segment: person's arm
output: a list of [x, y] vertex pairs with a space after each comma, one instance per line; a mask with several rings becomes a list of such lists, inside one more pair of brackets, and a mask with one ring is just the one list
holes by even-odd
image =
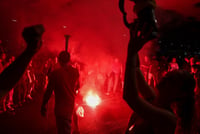
[[32, 51], [25, 50], [19, 57], [4, 70], [0, 75], [0, 97], [3, 97], [8, 91], [14, 87], [14, 86], [18, 81], [21, 77], [25, 71], [27, 66], [28, 66], [29, 62], [32, 58], [35, 53], [36, 52], [30, 52]]
[[49, 85], [51, 84], [48, 84], [46, 91], [43, 98], [42, 107], [44, 106], [45, 108], [49, 100], [50, 99], [53, 92], [53, 88]]
[[50, 99], [54, 89], [54, 85], [52, 77], [54, 76], [50, 76], [49, 79], [49, 80], [46, 91], [45, 91], [42, 103], [41, 110], [41, 114], [42, 116], [46, 116], [47, 108], [47, 104], [49, 100]]
[[137, 67], [136, 72], [136, 81], [138, 89], [141, 94], [145, 99], [149, 101], [153, 101], [155, 99], [156, 95], [156, 94], [153, 88], [151, 88], [145, 80], [145, 79], [139, 67], [138, 69]]
[[80, 85], [81, 85], [80, 82], [80, 74], [78, 69], [76, 69], [75, 71], [75, 75], [77, 76], [75, 76], [77, 79], [75, 87], [75, 91], [77, 95], [79, 93]]
[[[14, 86], [19, 80], [25, 71], [28, 65], [32, 58], [37, 52], [40, 48], [42, 44], [41, 37], [44, 31], [43, 30], [41, 31], [37, 31], [38, 33], [37, 37], [36, 35], [30, 37], [32, 38], [26, 39], [29, 37], [25, 37], [26, 43], [27, 43], [27, 47], [23, 53], [3, 71], [0, 75], [0, 98], [6, 94], [10, 90], [14, 87]], [[24, 29], [26, 30], [30, 27], [26, 28]], [[38, 25], [34, 26], [37, 27]], [[42, 26], [40, 25], [39, 25], [40, 27]], [[33, 28], [32, 30], [34, 30]]]
[[[135, 25], [136, 29], [131, 29], [131, 37], [128, 48], [128, 54], [126, 64], [124, 86], [123, 97], [124, 99], [131, 108], [133, 110], [141, 117], [144, 119], [149, 121], [155, 124], [160, 123], [164, 121], [166, 123], [176, 123], [175, 116], [169, 112], [163, 109], [157, 107], [153, 105], [147, 101], [139, 97], [138, 91], [138, 87], [136, 78], [137, 72], [139, 69], [137, 63], [138, 65], [138, 52], [149, 39], [148, 34], [149, 33], [142, 33], [145, 31], [141, 31], [141, 33], [142, 34], [138, 35], [137, 25], [136, 27]], [[143, 84], [146, 84], [145, 80], [144, 82]], [[142, 80], [141, 83], [142, 84]]]

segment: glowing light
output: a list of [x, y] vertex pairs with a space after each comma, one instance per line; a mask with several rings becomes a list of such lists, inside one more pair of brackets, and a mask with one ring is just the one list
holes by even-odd
[[17, 22], [17, 20], [15, 19], [10, 20], [13, 22]]
[[100, 104], [101, 102], [101, 100], [99, 96], [91, 91], [90, 90], [85, 98], [86, 104], [91, 107], [94, 108]]
[[66, 29], [68, 27], [64, 25], [63, 28]]
[[84, 108], [81, 106], [79, 106], [76, 111], [76, 114], [81, 117], [83, 118], [84, 116]]
[[130, 130], [131, 132], [134, 127], [134, 125], [133, 125], [129, 128], [129, 132]]

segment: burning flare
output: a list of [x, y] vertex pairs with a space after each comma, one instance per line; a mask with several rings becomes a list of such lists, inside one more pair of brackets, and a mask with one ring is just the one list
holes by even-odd
[[89, 91], [85, 98], [86, 104], [91, 107], [94, 108], [101, 103], [101, 100], [99, 96], [95, 93], [92, 92], [94, 91]]

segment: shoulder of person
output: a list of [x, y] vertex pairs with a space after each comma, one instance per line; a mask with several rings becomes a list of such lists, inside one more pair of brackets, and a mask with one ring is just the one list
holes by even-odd
[[56, 69], [51, 72], [50, 73], [48, 76], [51, 77], [56, 77], [54, 76], [58, 73], [59, 69]]
[[78, 73], [79, 75], [79, 70], [71, 65], [69, 65], [65, 68], [73, 72], [74, 73]]
[[75, 67], [71, 65], [69, 66], [72, 70], [77, 71], [79, 70]]
[[173, 115], [175, 114], [167, 110], [160, 108], [159, 107], [160, 113], [159, 111], [160, 115], [158, 117], [162, 120], [162, 124], [161, 122], [155, 122], [156, 125], [164, 127], [176, 127], [177, 121], [177, 119], [175, 115]]

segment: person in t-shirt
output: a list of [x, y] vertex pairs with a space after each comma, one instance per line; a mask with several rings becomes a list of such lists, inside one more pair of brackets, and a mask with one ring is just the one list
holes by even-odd
[[59, 54], [58, 59], [58, 61], [60, 65], [60, 66], [49, 74], [49, 81], [47, 87], [47, 89], [44, 95], [41, 111], [42, 116], [46, 116], [47, 108], [47, 104], [53, 92], [54, 92], [55, 96], [55, 110], [56, 122], [58, 134], [71, 134], [71, 131], [72, 117], [74, 113], [75, 98], [76, 92], [80, 87], [79, 82], [79, 71], [70, 64], [70, 55], [67, 51], [63, 51]]
[[156, 85], [158, 82], [158, 77], [159, 69], [159, 65], [158, 61], [155, 56], [153, 56], [151, 62], [151, 64], [149, 70], [149, 75], [148, 84], [152, 86], [152, 87], [156, 87]]
[[118, 92], [122, 91], [122, 87], [123, 83], [122, 78], [122, 65], [119, 60], [118, 58], [115, 58], [113, 61], [111, 68], [111, 71], [108, 77], [109, 77], [108, 80], [108, 89], [106, 94], [108, 95], [111, 94], [116, 94]]
[[179, 66], [177, 62], [176, 63], [176, 58], [172, 58], [172, 62], [169, 63], [169, 67], [168, 71], [178, 70], [179, 68]]

